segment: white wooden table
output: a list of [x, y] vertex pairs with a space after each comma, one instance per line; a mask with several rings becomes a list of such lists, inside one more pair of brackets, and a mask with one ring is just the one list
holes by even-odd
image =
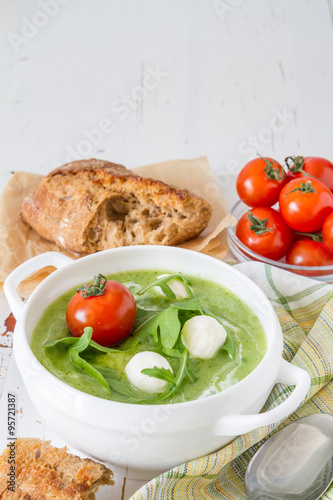
[[[2, 0], [0, 20], [1, 48], [0, 111], [0, 190], [4, 186], [12, 171], [17, 170], [45, 174], [57, 166], [73, 159], [95, 157], [121, 163], [129, 168], [170, 159], [207, 155], [230, 208], [236, 200], [235, 180], [240, 168], [258, 153], [283, 161], [286, 156], [296, 154], [324, 156], [333, 160], [332, 121], [333, 109], [333, 0], [142, 0], [138, 2], [134, 0]], [[52, 440], [53, 434], [34, 414], [14, 367], [10, 379], [6, 377], [11, 341], [8, 305], [0, 294], [0, 392], [4, 384], [3, 394], [14, 383], [20, 401], [19, 432], [25, 435], [40, 432]], [[118, 476], [115, 487], [102, 497], [126, 500], [139, 485]], [[2, 398], [1, 409], [3, 415], [5, 402]]]

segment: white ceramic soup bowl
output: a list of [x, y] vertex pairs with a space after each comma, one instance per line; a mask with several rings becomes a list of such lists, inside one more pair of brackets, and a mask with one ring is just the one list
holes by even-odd
[[[238, 435], [283, 419], [293, 412], [302, 402], [309, 388], [310, 378], [307, 372], [294, 366], [282, 359], [283, 340], [280, 325], [274, 311], [265, 295], [253, 282], [231, 266], [200, 253], [174, 247], [154, 246], [134, 246], [108, 250], [75, 260], [55, 252], [45, 253], [27, 261], [10, 274], [5, 283], [4, 290], [10, 306], [17, 320], [14, 336], [14, 356], [31, 400], [42, 417], [71, 446], [103, 462], [110, 463], [115, 467], [126, 467], [128, 476], [147, 479], [184, 462], [218, 450]], [[267, 341], [267, 351], [259, 365], [245, 378], [230, 388], [218, 394], [202, 399], [177, 404], [157, 405], [139, 405], [114, 402], [86, 394], [67, 385], [48, 372], [35, 357], [29, 344], [35, 326], [44, 310], [59, 296], [73, 287], [88, 281], [99, 272], [103, 275], [137, 269], [147, 269], [176, 272], [217, 282], [230, 289], [252, 308], [262, 323]], [[38, 286], [26, 303], [22, 302], [16, 291], [19, 283], [31, 273], [49, 265], [58, 268]], [[259, 414], [272, 388], [278, 382], [296, 386], [288, 398], [272, 410]]]

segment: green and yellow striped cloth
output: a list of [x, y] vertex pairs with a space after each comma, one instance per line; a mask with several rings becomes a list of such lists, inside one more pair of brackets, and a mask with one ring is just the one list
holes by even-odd
[[[247, 498], [244, 483], [245, 472], [250, 459], [268, 437], [281, 428], [296, 419], [318, 412], [333, 414], [333, 289], [331, 285], [307, 278], [259, 263], [249, 262], [234, 266], [255, 282], [263, 291], [269, 299], [280, 321], [284, 336], [284, 355], [285, 359], [300, 367], [305, 368], [311, 376], [312, 381], [310, 390], [302, 406], [284, 422], [258, 429], [238, 437], [231, 443], [216, 453], [188, 462], [165, 473], [146, 484], [132, 496], [130, 500], [176, 500], [181, 499], [198, 500], [219, 499], [242, 500]], [[284, 386], [275, 385], [263, 410], [274, 407], [279, 402], [287, 396]], [[321, 498], [333, 500], [333, 484]]]

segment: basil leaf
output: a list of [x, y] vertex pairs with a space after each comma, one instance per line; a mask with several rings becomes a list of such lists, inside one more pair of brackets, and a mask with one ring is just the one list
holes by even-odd
[[159, 322], [158, 321], [159, 326], [161, 342], [163, 348], [173, 348], [178, 339], [180, 331], [181, 326], [178, 317], [178, 309], [170, 307], [158, 316]]

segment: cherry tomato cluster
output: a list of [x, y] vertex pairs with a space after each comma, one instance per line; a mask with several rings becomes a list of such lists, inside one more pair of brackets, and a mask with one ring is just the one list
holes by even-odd
[[290, 156], [286, 158], [283, 166], [272, 158], [260, 157], [248, 162], [242, 169], [237, 178], [236, 186], [239, 197], [250, 209], [239, 219], [236, 230], [236, 234], [240, 241], [253, 251], [269, 259], [278, 260], [284, 258], [288, 264], [304, 266], [316, 266], [333, 265], [333, 163], [326, 159], [317, 157]]

